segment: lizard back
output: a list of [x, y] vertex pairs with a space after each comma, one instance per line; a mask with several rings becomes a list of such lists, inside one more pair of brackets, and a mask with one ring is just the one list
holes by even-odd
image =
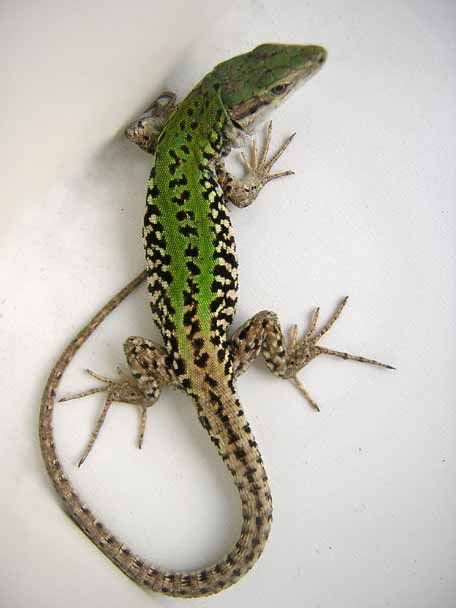
[[230, 220], [214, 167], [214, 161], [227, 148], [224, 133], [228, 118], [219, 94], [217, 84], [209, 80], [198, 85], [180, 105], [179, 110], [170, 119], [159, 140], [148, 186], [143, 233], [148, 274], [148, 286], [153, 317], [161, 332], [169, 355], [169, 360], [184, 389], [197, 394], [201, 389], [204, 372], [217, 383], [231, 376], [230, 363], [226, 346], [226, 332], [232, 321], [237, 300], [237, 264], [234, 236]]

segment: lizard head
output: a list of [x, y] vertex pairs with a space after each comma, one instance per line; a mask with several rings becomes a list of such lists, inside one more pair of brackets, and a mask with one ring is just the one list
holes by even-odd
[[263, 44], [249, 52], [235, 57], [216, 66], [211, 74], [220, 85], [221, 98], [233, 123], [248, 133], [252, 132], [256, 125], [264, 121], [272, 110], [279, 106], [289, 95], [318, 71], [326, 61], [327, 51], [322, 46], [308, 45]]

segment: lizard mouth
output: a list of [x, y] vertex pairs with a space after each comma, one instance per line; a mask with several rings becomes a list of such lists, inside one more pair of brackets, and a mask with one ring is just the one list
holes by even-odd
[[249, 116], [254, 116], [258, 114], [261, 108], [263, 108], [269, 105], [269, 102], [257, 96], [255, 96], [241, 103], [234, 107], [230, 113], [231, 119], [234, 121], [240, 121], [244, 119]]

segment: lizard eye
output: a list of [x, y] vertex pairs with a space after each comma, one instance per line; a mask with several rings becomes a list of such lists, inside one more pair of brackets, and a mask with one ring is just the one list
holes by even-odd
[[288, 87], [289, 85], [285, 83], [284, 83], [273, 87], [270, 91], [273, 95], [280, 95], [284, 93]]

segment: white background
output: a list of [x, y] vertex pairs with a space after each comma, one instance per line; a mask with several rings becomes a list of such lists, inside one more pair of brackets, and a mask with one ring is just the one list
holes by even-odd
[[[243, 580], [218, 596], [188, 602], [200, 606], [235, 606], [347, 608], [448, 608], [456, 605], [456, 496], [455, 307], [456, 6], [453, 0], [246, 1], [98, 2], [2, 1], [1, 16], [1, 298], [1, 530], [0, 605], [10, 608], [179, 606], [182, 600], [147, 594], [117, 571], [63, 514], [43, 467], [37, 441], [39, 399], [54, 361], [67, 342], [92, 314], [143, 266], [140, 231], [150, 159], [122, 138], [122, 128], [166, 87], [176, 91], [180, 99], [215, 63], [267, 41], [325, 44], [329, 52], [327, 66], [275, 115], [274, 146], [295, 129], [298, 135], [279, 166], [296, 170], [295, 176], [268, 186], [253, 207], [232, 212], [240, 257], [241, 287], [236, 326], [262, 308], [277, 311], [285, 327], [294, 322], [304, 325], [317, 304], [326, 319], [342, 296], [349, 294], [350, 303], [324, 344], [377, 358], [398, 366], [396, 373], [323, 357], [304, 370], [300, 377], [322, 408], [320, 415], [311, 410], [294, 387], [271, 376], [259, 361], [238, 384], [269, 473], [275, 508], [273, 531], [261, 560]], [[239, 503], [231, 481], [184, 395], [167, 392], [149, 414], [144, 450], [135, 448], [138, 414], [131, 406], [114, 405], [92, 454], [80, 471], [75, 466], [101, 406], [102, 396], [60, 405], [56, 414], [56, 440], [63, 462], [78, 491], [114, 532], [155, 563], [178, 568], [199, 567], [223, 555], [240, 529]], [[109, 376], [123, 359], [121, 344], [129, 334], [157, 338], [142, 288], [115, 312], [76, 358], [62, 384], [62, 395], [94, 384], [82, 371], [87, 366]]]

